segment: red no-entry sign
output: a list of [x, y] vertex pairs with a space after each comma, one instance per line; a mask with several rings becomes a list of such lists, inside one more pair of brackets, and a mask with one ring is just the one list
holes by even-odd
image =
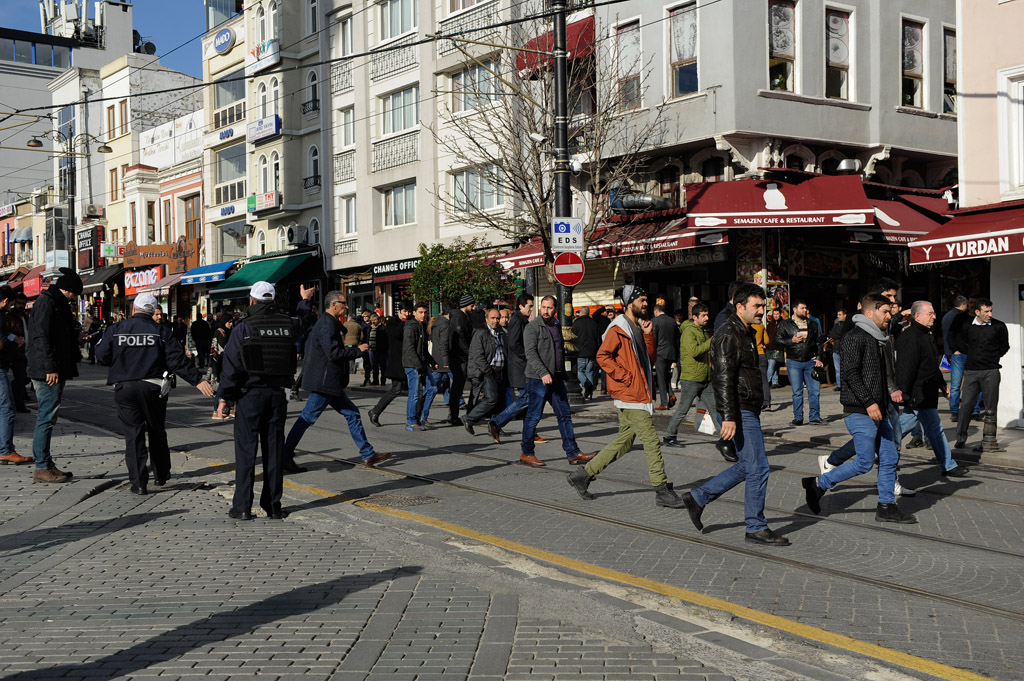
[[565, 286], [571, 287], [577, 285], [582, 281], [585, 270], [584, 262], [580, 255], [574, 252], [562, 252], [555, 258], [553, 266], [553, 271], [556, 281]]

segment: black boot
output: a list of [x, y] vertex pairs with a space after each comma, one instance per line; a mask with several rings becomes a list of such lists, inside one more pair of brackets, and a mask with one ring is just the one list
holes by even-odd
[[877, 507], [875, 520], [879, 522], [890, 522], [902, 524], [916, 524], [916, 520], [913, 515], [905, 514], [899, 509], [895, 503], [889, 504], [878, 503]]
[[825, 490], [821, 489], [817, 481], [817, 477], [806, 477], [802, 479], [802, 485], [805, 490], [806, 501], [809, 508], [815, 515], [820, 514], [821, 510], [820, 501], [821, 497], [825, 494]]
[[672, 483], [665, 483], [655, 488], [656, 494], [656, 505], [671, 508], [683, 508], [685, 504], [683, 500], [673, 489]]
[[686, 492], [682, 497], [682, 501], [688, 512], [691, 520], [695, 527], [699, 532], [703, 532], [704, 526], [701, 520], [701, 516], [704, 509], [693, 497], [690, 492]]
[[584, 467], [580, 467], [567, 474], [567, 480], [571, 486], [575, 489], [582, 498], [586, 500], [592, 500], [597, 497], [588, 491], [589, 484], [595, 479], [587, 473]]

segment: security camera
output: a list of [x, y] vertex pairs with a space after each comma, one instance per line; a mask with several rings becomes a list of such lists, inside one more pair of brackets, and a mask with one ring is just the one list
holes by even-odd
[[548, 137], [538, 133], [533, 132], [528, 135], [535, 143], [540, 144], [544, 144], [548, 142]]
[[579, 175], [583, 169], [583, 165], [580, 161], [572, 158], [569, 162], [569, 169], [573, 175]]

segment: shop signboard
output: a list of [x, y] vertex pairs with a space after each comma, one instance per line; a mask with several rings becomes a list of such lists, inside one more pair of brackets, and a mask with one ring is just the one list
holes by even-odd
[[0, 205], [0, 218], [9, 217], [15, 215], [15, 206], [12, 202], [8, 204]]
[[126, 246], [124, 244], [112, 243], [101, 243], [99, 247], [100, 255], [101, 258], [124, 258]]
[[154, 285], [163, 278], [164, 268], [162, 265], [152, 267], [133, 271], [127, 271], [124, 273], [125, 295], [129, 296], [136, 295], [140, 289]]
[[76, 269], [80, 272], [91, 271], [95, 266], [95, 256], [96, 230], [94, 227], [85, 227], [78, 230], [76, 234]]
[[45, 257], [46, 272], [55, 272], [61, 268], [65, 268], [70, 266], [70, 259], [68, 251], [63, 249], [59, 250], [47, 251]]
[[200, 250], [200, 239], [187, 239], [183, 237], [171, 244], [159, 244], [143, 246], [138, 246], [134, 241], [130, 242], [125, 246], [124, 257], [124, 268], [136, 268], [151, 265], [165, 265], [169, 274], [182, 273], [199, 266]]
[[247, 143], [253, 143], [260, 141], [279, 135], [281, 132], [281, 124], [280, 117], [276, 114], [260, 119], [248, 125], [247, 130]]
[[41, 292], [43, 290], [48, 287], [51, 282], [50, 277], [38, 276], [24, 281], [22, 292], [28, 297], [38, 296]]
[[247, 204], [247, 210], [251, 213], [276, 208], [280, 206], [280, 192], [265, 192], [248, 197]]
[[245, 75], [249, 76], [259, 72], [271, 66], [277, 65], [281, 61], [280, 44], [277, 38], [256, 43], [245, 56]]
[[403, 281], [411, 278], [412, 273], [420, 263], [420, 258], [413, 259], [393, 261], [374, 265], [372, 270], [373, 274], [373, 283], [378, 284], [399, 281]]

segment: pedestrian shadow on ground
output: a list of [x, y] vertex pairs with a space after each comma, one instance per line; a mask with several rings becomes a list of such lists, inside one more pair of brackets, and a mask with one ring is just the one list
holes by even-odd
[[175, 659], [193, 650], [251, 632], [276, 621], [313, 612], [339, 603], [346, 597], [379, 583], [418, 574], [423, 570], [418, 565], [361, 574], [347, 575], [325, 582], [303, 586], [239, 608], [216, 613], [204, 619], [182, 625], [120, 651], [80, 664], [73, 663], [22, 672], [2, 677], [0, 681], [50, 681], [55, 678], [72, 677], [87, 677], [96, 681], [116, 678]]
[[55, 528], [35, 529], [0, 538], [0, 550], [6, 559], [39, 551], [43, 551], [86, 538], [127, 529], [154, 521], [185, 513], [184, 509], [171, 511], [156, 512], [125, 516], [123, 520], [114, 520], [63, 524]]

